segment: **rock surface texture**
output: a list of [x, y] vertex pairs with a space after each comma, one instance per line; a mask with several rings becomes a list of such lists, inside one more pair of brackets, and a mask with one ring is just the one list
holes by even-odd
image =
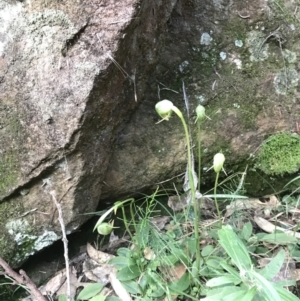
[[[159, 61], [154, 72], [149, 79], [146, 98], [134, 114], [129, 123], [120, 134], [106, 177], [102, 196], [114, 199], [122, 193], [135, 192], [148, 187], [163, 180], [172, 179], [162, 185], [172, 184], [176, 175], [182, 174], [186, 167], [185, 141], [180, 121], [174, 116], [170, 121], [157, 124], [158, 118], [153, 106], [160, 99], [168, 99], [185, 112], [182, 88], [183, 80], [190, 100], [190, 111], [193, 112], [198, 104], [204, 105], [209, 118], [202, 124], [202, 185], [212, 183], [215, 175], [213, 171], [206, 172], [212, 165], [212, 158], [216, 152], [222, 151], [226, 157], [225, 170], [229, 176], [236, 175], [231, 183], [233, 192], [240, 182], [242, 174], [247, 166], [247, 175], [244, 187], [250, 195], [258, 195], [278, 191], [293, 177], [300, 167], [300, 145], [299, 141], [300, 126], [299, 61], [300, 45], [299, 41], [300, 13], [294, 1], [265, 0], [237, 1], [222, 0], [204, 1], [178, 0], [166, 25]], [[191, 129], [195, 129], [194, 144], [196, 144], [195, 112], [190, 118]], [[283, 132], [287, 136], [275, 135]], [[182, 175], [178, 182], [182, 184]], [[194, 151], [196, 157], [197, 151], [195, 146]]]
[[16, 267], [30, 255], [59, 239], [61, 235], [57, 211], [53, 201], [53, 197], [61, 204], [64, 221], [69, 234], [78, 227], [88, 218], [81, 213], [94, 212], [99, 201], [102, 185], [112, 151], [116, 133], [142, 101], [146, 84], [149, 76], [157, 63], [159, 53], [156, 45], [161, 33], [165, 31], [165, 27], [175, 4], [175, 0], [159, 1], [116, 0], [66, 1], [10, 1], [0, 0], [0, 112], [1, 116], [0, 123], [0, 224], [0, 254]]
[[[60, 238], [61, 233], [53, 198], [60, 202], [68, 232], [72, 232], [86, 220], [86, 216], [80, 214], [94, 211], [100, 198], [114, 200], [118, 197], [154, 188], [158, 182], [176, 177], [184, 172], [186, 164], [185, 144], [180, 122], [174, 117], [168, 122], [156, 124], [159, 120], [154, 108], [157, 100], [168, 98], [183, 111], [182, 81], [184, 81], [192, 112], [199, 103], [205, 105], [208, 117], [202, 126], [203, 156], [203, 169], [209, 169], [214, 154], [222, 149], [226, 157], [226, 170], [229, 175], [243, 171], [248, 164], [248, 181], [253, 187], [246, 187], [250, 193], [259, 194], [276, 185], [278, 177], [286, 174], [287, 170], [280, 166], [283, 146], [294, 145], [298, 152], [290, 155], [295, 165], [289, 165], [288, 175], [300, 168], [300, 146], [297, 134], [300, 130], [299, 107], [299, 41], [300, 11], [295, 1], [263, 0], [242, 1], [212, 0], [149, 0], [29, 1], [0, 0], [0, 224], [0, 254], [16, 266], [32, 254]], [[274, 136], [272, 145], [268, 145], [269, 136], [286, 131], [286, 136]], [[209, 182], [214, 174], [204, 173], [204, 181]], [[189, 119], [191, 129], [195, 128], [193, 112]], [[260, 152], [264, 145], [269, 146], [260, 158]]]

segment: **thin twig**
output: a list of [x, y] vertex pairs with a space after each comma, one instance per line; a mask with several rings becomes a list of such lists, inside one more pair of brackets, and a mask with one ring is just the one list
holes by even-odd
[[23, 270], [19, 270], [19, 274], [12, 269], [8, 264], [6, 261], [4, 261], [0, 256], [0, 264], [3, 268], [5, 272], [5, 274], [9, 276], [15, 280], [18, 286], [19, 285], [23, 285], [27, 287], [30, 291], [33, 297], [38, 301], [49, 301], [42, 294], [38, 289], [36, 286]]
[[71, 295], [70, 276], [69, 264], [68, 249], [68, 241], [66, 235], [65, 225], [63, 219], [62, 211], [60, 203], [57, 200], [55, 195], [55, 191], [51, 191], [50, 194], [52, 197], [58, 212], [58, 220], [59, 220], [62, 232], [62, 239], [64, 247], [64, 255], [66, 268], [66, 272], [67, 292], [67, 300], [70, 301], [71, 299]]

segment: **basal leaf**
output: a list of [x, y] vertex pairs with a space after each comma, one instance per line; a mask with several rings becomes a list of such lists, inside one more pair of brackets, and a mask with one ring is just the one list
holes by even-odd
[[76, 299], [77, 300], [87, 300], [95, 296], [96, 295], [103, 289], [104, 285], [100, 283], [92, 283], [88, 285], [79, 293], [79, 294]]
[[282, 301], [299, 301], [300, 299], [296, 296], [290, 292], [286, 289], [281, 287], [277, 287], [275, 284], [275, 288], [280, 297]]
[[106, 298], [106, 301], [123, 301], [121, 299], [115, 296], [110, 296]]
[[266, 300], [273, 301], [281, 301], [281, 299], [278, 293], [272, 283], [266, 279], [258, 273], [253, 270], [249, 271], [249, 273], [250, 277], [255, 281], [255, 284], [257, 288], [261, 288], [259, 292], [264, 296]]
[[236, 277], [240, 277], [240, 275], [233, 267], [229, 265], [224, 261], [220, 263], [223, 268], [224, 269], [232, 275]]
[[148, 294], [148, 296], [154, 298], [158, 298], [162, 297], [165, 293], [165, 291], [162, 287], [158, 287], [155, 291], [152, 291], [152, 292]]
[[243, 238], [247, 241], [248, 241], [251, 236], [253, 229], [251, 222], [248, 222], [244, 224], [242, 231]]
[[121, 256], [117, 256], [109, 260], [109, 264], [115, 265], [114, 266], [118, 269], [120, 269], [124, 267], [129, 266], [135, 265], [135, 263], [133, 259], [128, 257]]
[[220, 257], [214, 256], [210, 256], [205, 262], [207, 266], [218, 269], [220, 269], [220, 263], [225, 260], [224, 259]]
[[128, 256], [129, 258], [131, 251], [131, 250], [127, 248], [122, 247], [117, 250], [117, 254], [118, 256], [122, 256], [126, 257]]
[[263, 269], [259, 271], [259, 274], [266, 278], [266, 279], [270, 280], [279, 273], [280, 270], [284, 262], [285, 258], [285, 252], [284, 250], [280, 250], [277, 255], [273, 258], [272, 259]]
[[189, 274], [187, 273], [185, 273], [179, 280], [175, 281], [168, 285], [171, 291], [182, 292], [184, 292], [190, 285], [190, 281]]
[[127, 281], [135, 279], [139, 277], [141, 273], [141, 272], [138, 266], [136, 265], [132, 265], [134, 266], [127, 266], [119, 270], [117, 274], [117, 278], [121, 281]]
[[259, 240], [262, 241], [275, 244], [285, 245], [298, 242], [298, 240], [295, 236], [289, 235], [283, 232], [274, 232], [274, 233], [262, 235], [258, 235]]
[[106, 296], [105, 296], [101, 294], [99, 295], [97, 295], [91, 298], [89, 301], [105, 301], [106, 300]]
[[235, 286], [224, 286], [226, 287], [219, 288], [215, 288], [207, 292], [207, 300], [214, 301], [219, 301], [223, 299], [223, 297], [235, 292], [238, 292], [242, 290], [245, 292], [245, 290], [239, 287]]
[[228, 226], [224, 227], [218, 231], [219, 241], [222, 246], [234, 263], [239, 269], [240, 270], [249, 270], [251, 267], [252, 262], [251, 261], [249, 254], [245, 246], [241, 240], [235, 233], [231, 227]]
[[231, 284], [238, 285], [241, 281], [241, 279], [238, 275], [238, 277], [229, 274], [222, 276], [213, 278], [209, 280], [206, 282], [206, 286], [210, 287], [223, 286], [221, 285]]
[[131, 294], [142, 294], [142, 290], [138, 283], [135, 281], [122, 281], [122, 284], [123, 286], [126, 290], [128, 292]]
[[210, 255], [214, 250], [215, 249], [214, 246], [210, 245], [205, 246], [202, 250], [201, 253], [201, 255], [204, 257], [206, 257]]
[[242, 288], [237, 288], [240, 289], [233, 292], [229, 293], [221, 299], [223, 300], [221, 301], [234, 301], [241, 300], [242, 296], [243, 298], [247, 292], [247, 290]]
[[247, 292], [240, 300], [241, 301], [251, 301], [254, 297], [257, 292], [257, 288], [254, 287], [249, 290]]

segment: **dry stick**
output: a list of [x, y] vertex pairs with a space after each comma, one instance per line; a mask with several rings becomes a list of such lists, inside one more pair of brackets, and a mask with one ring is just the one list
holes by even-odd
[[71, 298], [70, 275], [69, 265], [68, 250], [68, 241], [66, 236], [65, 225], [63, 219], [62, 211], [60, 203], [57, 200], [55, 195], [55, 191], [51, 191], [50, 194], [52, 197], [58, 212], [58, 220], [59, 220], [62, 232], [62, 239], [64, 247], [64, 255], [66, 268], [67, 294], [67, 300], [69, 301]]
[[5, 274], [9, 276], [15, 280], [18, 285], [23, 285], [27, 287], [30, 291], [32, 295], [36, 298], [37, 301], [49, 301], [42, 294], [38, 289], [36, 286], [23, 270], [19, 270], [19, 274], [16, 272], [0, 257], [0, 264], [3, 268], [5, 272]]

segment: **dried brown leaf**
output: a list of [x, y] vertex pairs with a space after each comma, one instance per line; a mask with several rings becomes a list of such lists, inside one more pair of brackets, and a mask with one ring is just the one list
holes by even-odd
[[98, 264], [103, 264], [108, 262], [111, 258], [115, 257], [116, 256], [100, 251], [95, 249], [92, 245], [88, 243], [87, 246], [87, 253], [91, 259], [95, 260]]

